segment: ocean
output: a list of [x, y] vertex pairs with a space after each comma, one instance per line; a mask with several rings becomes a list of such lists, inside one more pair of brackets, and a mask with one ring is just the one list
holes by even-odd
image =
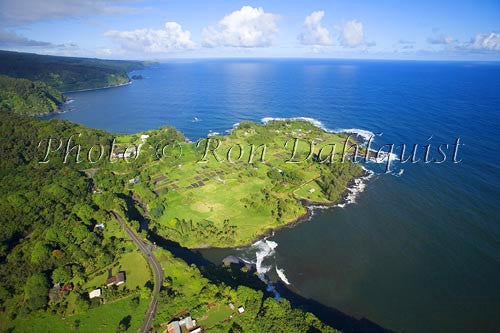
[[454, 164], [450, 152], [445, 163], [394, 163], [392, 171], [385, 174], [383, 165], [367, 165], [376, 173], [360, 187], [351, 203], [342, 207], [315, 210], [311, 220], [279, 231], [272, 237], [249, 248], [233, 249], [207, 249], [200, 252], [208, 259], [218, 263], [227, 254], [236, 254], [251, 260], [260, 260], [261, 267], [274, 282], [280, 281], [297, 294], [358, 318], [364, 317], [388, 329], [407, 332], [495, 332], [500, 328], [500, 178], [498, 138], [500, 122], [500, 63], [278, 59], [240, 59], [236, 60], [180, 60], [158, 64], [136, 72], [145, 78], [126, 86], [66, 94], [73, 101], [64, 106], [65, 112], [55, 117], [114, 132], [131, 133], [172, 124], [193, 141], [212, 132], [223, 133], [241, 120], [261, 121], [265, 117], [307, 117], [319, 122], [328, 129], [378, 134], [373, 145], [394, 144], [419, 145], [419, 156], [423, 159], [424, 146], [430, 144], [432, 154], [436, 154], [438, 145], [461, 143]]

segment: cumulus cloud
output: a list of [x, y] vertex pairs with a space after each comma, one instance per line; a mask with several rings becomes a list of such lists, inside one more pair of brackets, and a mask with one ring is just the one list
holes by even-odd
[[491, 32], [489, 33], [485, 33], [477, 34], [469, 43], [467, 47], [472, 50], [495, 51], [500, 51], [500, 33]]
[[342, 46], [353, 48], [364, 44], [364, 39], [363, 24], [356, 20], [349, 21], [342, 27], [341, 32], [340, 41]]
[[123, 4], [131, 1], [123, 0], [47, 0], [43, 1], [39, 0], [0, 0], [0, 21], [2, 25], [17, 25], [35, 22], [37, 21], [57, 18], [80, 17], [99, 15], [108, 15], [139, 12], [137, 8], [126, 6]]
[[256, 47], [267, 47], [272, 45], [278, 32], [277, 24], [278, 16], [270, 13], [266, 13], [262, 8], [256, 8], [249, 6], [244, 6], [239, 10], [235, 11], [227, 15], [220, 21], [216, 27], [212, 26], [203, 29], [202, 35], [203, 37], [203, 45], [207, 47], [227, 46], [228, 47], [245, 47], [249, 48]]
[[302, 32], [299, 34], [298, 38], [301, 43], [305, 45], [321, 46], [325, 46], [333, 44], [330, 34], [329, 30], [321, 25], [321, 21], [324, 16], [324, 11], [315, 11], [310, 14], [305, 20]]
[[196, 47], [196, 45], [191, 39], [191, 32], [182, 29], [181, 25], [176, 22], [166, 22], [164, 29], [155, 30], [153, 29], [140, 29], [129, 31], [122, 31], [112, 30], [105, 33], [105, 36], [109, 38], [121, 46], [123, 49], [135, 51], [140, 51], [150, 53], [166, 53], [174, 51], [192, 49]]

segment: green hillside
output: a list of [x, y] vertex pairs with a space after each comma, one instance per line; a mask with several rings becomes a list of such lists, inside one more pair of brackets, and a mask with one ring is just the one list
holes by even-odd
[[57, 110], [58, 106], [64, 101], [63, 95], [58, 91], [42, 82], [32, 81], [25, 79], [18, 79], [10, 77], [4, 75], [0, 75], [0, 111], [5, 111], [19, 114], [34, 115], [46, 114]]
[[127, 73], [133, 70], [144, 68], [145, 63], [138, 61], [106, 60], [91, 58], [85, 58], [52, 56], [6, 51], [0, 51], [0, 74], [8, 75], [12, 77], [28, 79], [34, 81], [41, 81], [61, 91], [67, 91], [98, 88], [103, 87], [117, 85], [126, 83], [130, 81]]

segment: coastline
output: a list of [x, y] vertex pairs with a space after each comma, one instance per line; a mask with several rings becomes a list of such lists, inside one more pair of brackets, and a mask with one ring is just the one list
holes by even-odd
[[129, 79], [129, 81], [125, 83], [115, 85], [111, 85], [102, 87], [92, 88], [76, 90], [64, 91], [61, 93], [69, 93], [80, 92], [98, 90], [111, 88], [118, 87], [132, 84], [133, 80]]
[[[129, 79], [129, 81], [125, 83], [122, 84], [106, 86], [102, 87], [92, 88], [77, 90], [63, 91], [62, 94], [69, 93], [81, 92], [99, 90], [112, 88], [124, 86], [132, 84], [133, 80]], [[42, 117], [54, 115], [67, 113], [69, 111], [64, 111], [59, 107], [65, 104], [68, 104], [74, 100], [70, 99], [64, 101], [60, 104], [56, 110], [47, 112], [40, 114], [36, 114], [32, 116], [37, 117]]]
[[277, 232], [286, 228], [292, 228], [302, 223], [310, 221], [314, 214], [314, 210], [319, 208], [330, 209], [336, 207], [343, 207], [348, 204], [353, 202], [350, 196], [352, 193], [352, 189], [357, 186], [365, 180], [368, 180], [373, 174], [372, 172], [364, 168], [361, 173], [350, 180], [343, 192], [341, 198], [333, 202], [316, 202], [305, 199], [300, 199], [293, 197], [305, 208], [306, 212], [291, 221], [276, 227], [267, 229], [247, 243], [228, 247], [220, 247], [207, 245], [203, 245], [194, 247], [187, 247], [191, 250], [212, 249], [228, 249], [245, 248], [250, 247], [257, 242], [261, 241], [273, 236]]

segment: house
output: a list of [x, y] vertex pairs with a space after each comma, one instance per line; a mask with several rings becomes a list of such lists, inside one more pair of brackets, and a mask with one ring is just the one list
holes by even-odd
[[144, 134], [140, 136], [140, 138], [142, 142], [146, 142], [147, 138], [149, 138], [149, 135]]
[[199, 327], [194, 330], [189, 333], [198, 333], [202, 331], [202, 329], [203, 328]]
[[101, 295], [101, 289], [99, 288], [94, 290], [90, 292], [89, 293], [89, 299], [94, 299], [92, 298], [100, 297]]
[[240, 314], [244, 312], [245, 310], [243, 306], [239, 306], [241, 307], [238, 307], [238, 311]]
[[315, 191], [315, 189], [313, 188], [311, 188], [307, 191], [310, 193], [314, 193]]
[[106, 286], [110, 287], [108, 286], [114, 285], [118, 286], [124, 283], [125, 283], [125, 273], [123, 272], [119, 272], [115, 275], [110, 277], [106, 280]]
[[169, 333], [181, 333], [181, 329], [179, 323], [179, 321], [173, 321], [167, 325], [167, 329], [166, 332]]
[[96, 224], [95, 227], [96, 228], [103, 230], [105, 226], [104, 227], [104, 223], [100, 223], [102, 224]]
[[230, 309], [234, 311], [235, 309], [235, 307], [233, 303], [229, 303], [228, 305]]

